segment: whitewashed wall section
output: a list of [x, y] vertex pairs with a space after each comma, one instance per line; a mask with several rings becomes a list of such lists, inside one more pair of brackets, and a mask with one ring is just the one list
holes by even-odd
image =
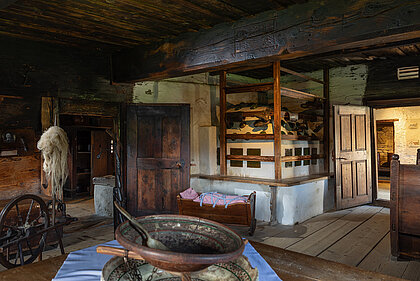
[[420, 106], [414, 106], [412, 107], [397, 107], [393, 108], [377, 109], [375, 113], [376, 120], [384, 120], [397, 119], [399, 120], [394, 122], [394, 131], [395, 153], [400, 156], [400, 162], [404, 164], [416, 164], [417, 149], [420, 148]]

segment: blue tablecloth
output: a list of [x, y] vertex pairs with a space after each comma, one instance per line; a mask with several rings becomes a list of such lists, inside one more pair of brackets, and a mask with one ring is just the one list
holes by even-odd
[[[101, 277], [101, 272], [104, 265], [112, 256], [100, 254], [96, 252], [96, 246], [95, 246], [70, 253], [53, 280], [54, 281], [99, 281]], [[248, 243], [245, 248], [244, 254], [249, 260], [252, 266], [258, 268], [260, 281], [272, 281], [281, 280], [257, 251]], [[101, 244], [101, 245], [117, 247], [121, 247], [116, 240]]]

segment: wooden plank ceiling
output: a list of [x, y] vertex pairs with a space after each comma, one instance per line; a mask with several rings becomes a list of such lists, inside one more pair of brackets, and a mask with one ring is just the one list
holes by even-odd
[[150, 44], [175, 37], [186, 32], [196, 32], [203, 29], [208, 29], [219, 23], [230, 22], [269, 10], [279, 10], [284, 9], [293, 4], [307, 2], [307, 0], [180, 0], [173, 1], [167, 0], [52, 0], [8, 0], [6, 5], [0, 6], [0, 35], [9, 36], [38, 41], [44, 41], [52, 43], [111, 52], [140, 45]]

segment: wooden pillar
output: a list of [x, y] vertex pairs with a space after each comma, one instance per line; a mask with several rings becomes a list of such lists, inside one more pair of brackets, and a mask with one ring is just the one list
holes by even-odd
[[227, 174], [227, 161], [226, 156], [227, 152], [226, 137], [226, 71], [221, 71], [220, 76], [220, 128], [219, 126], [220, 130], [219, 136], [220, 140], [220, 175], [224, 176], [225, 175]]
[[330, 172], [330, 103], [330, 99], [329, 94], [330, 96], [329, 81], [329, 68], [325, 66], [323, 73], [323, 95], [325, 99], [324, 102], [324, 134], [323, 138], [324, 144], [324, 171], [328, 173]]
[[274, 118], [273, 127], [274, 141], [275, 175], [275, 179], [281, 179], [281, 99], [280, 76], [280, 61], [273, 62], [273, 76], [274, 82], [273, 86], [274, 104]]

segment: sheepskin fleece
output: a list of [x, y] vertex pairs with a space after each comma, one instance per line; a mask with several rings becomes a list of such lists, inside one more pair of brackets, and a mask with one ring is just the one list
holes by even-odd
[[63, 186], [68, 176], [68, 164], [67, 160], [69, 147], [67, 134], [63, 129], [57, 126], [52, 126], [46, 132], [45, 130], [37, 144], [37, 148], [42, 151], [43, 159], [44, 157], [43, 167], [52, 190], [52, 195], [61, 200], [63, 199]]

